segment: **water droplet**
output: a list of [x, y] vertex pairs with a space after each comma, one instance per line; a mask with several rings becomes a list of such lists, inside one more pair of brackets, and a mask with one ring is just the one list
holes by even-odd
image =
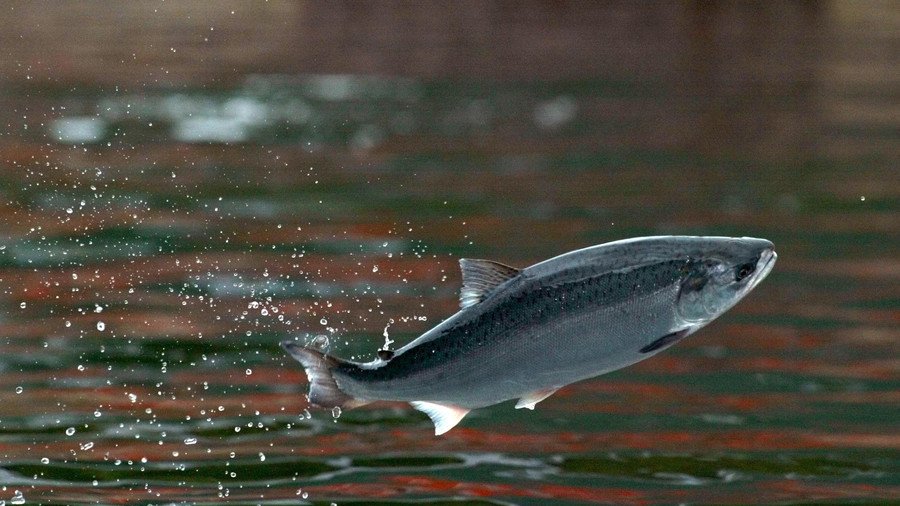
[[103, 331], [105, 330], [105, 323], [101, 321], [99, 321], [96, 326], [97, 330], [102, 332]]
[[94, 413], [94, 417], [96, 417], [98, 418], [102, 416], [102, 414], [99, 410], [95, 410]]
[[66, 211], [67, 214], [71, 214], [73, 213], [73, 209], [71, 208], [67, 208]]
[[65, 322], [65, 327], [71, 327], [71, 321], [66, 320], [68, 321]]
[[72, 273], [72, 279], [77, 281], [78, 277], [77, 273]]
[[332, 415], [334, 419], [336, 419], [340, 417], [342, 413], [342, 411], [340, 407], [334, 407], [332, 410]]
[[23, 391], [23, 387], [21, 386], [17, 386], [15, 389], [15, 393], [17, 394], [21, 394]]
[[260, 461], [265, 461], [266, 458], [263, 452], [259, 452], [259, 455]]
[[197, 443], [197, 438], [190, 437], [192, 438], [187, 438], [184, 440], [184, 444], [187, 445], [193, 445]]
[[20, 308], [23, 309], [25, 309], [27, 305], [26, 302], [21, 302], [20, 304]]
[[40, 462], [43, 464], [49, 464], [50, 461], [49, 458], [45, 457], [43, 458], [41, 458]]
[[248, 376], [252, 374], [252, 369], [248, 368], [245, 372]]
[[[326, 318], [322, 318], [320, 321], [320, 324], [325, 325], [327, 325], [328, 322]], [[25, 307], [25, 303], [23, 301], [22, 305], [23, 309]]]
[[20, 490], [15, 490], [14, 493], [13, 497], [11, 498], [10, 503], [14, 505], [18, 505], [25, 504], [25, 499], [23, 495]]
[[89, 450], [89, 449], [93, 448], [94, 444], [93, 442], [88, 442], [80, 445], [81, 450]]
[[379, 267], [376, 265], [374, 265], [372, 269], [373, 274], [374, 273], [377, 273], [379, 271]]
[[65, 432], [67, 436], [71, 436], [75, 434], [76, 430], [74, 427], [68, 427]]

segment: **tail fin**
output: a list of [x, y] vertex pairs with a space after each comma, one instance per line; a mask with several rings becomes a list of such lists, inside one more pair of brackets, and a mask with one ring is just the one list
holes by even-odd
[[281, 346], [295, 359], [301, 363], [305, 370], [310, 386], [309, 399], [312, 404], [325, 408], [342, 407], [355, 407], [366, 403], [357, 400], [343, 391], [338, 385], [333, 375], [333, 369], [341, 363], [339, 359], [326, 355], [317, 350], [305, 347], [299, 342], [288, 340], [282, 342]]

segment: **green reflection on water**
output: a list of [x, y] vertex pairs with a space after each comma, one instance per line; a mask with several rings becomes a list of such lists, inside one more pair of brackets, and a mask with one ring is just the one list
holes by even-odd
[[813, 476], [847, 476], [856, 473], [871, 471], [873, 467], [865, 463], [813, 457], [778, 458], [759, 458], [670, 456], [659, 455], [650, 457], [568, 457], [558, 466], [565, 472], [638, 477], [654, 477], [659, 474], [682, 474], [695, 477], [721, 479], [726, 472], [739, 472], [754, 475], [764, 474], [781, 475], [791, 474]]
[[139, 480], [151, 483], [163, 483], [187, 480], [199, 483], [214, 483], [238, 480], [243, 483], [264, 480], [280, 480], [298, 477], [310, 477], [339, 469], [324, 463], [308, 460], [292, 459], [278, 462], [254, 462], [246, 461], [186, 462], [182, 469], [179, 464], [153, 465], [140, 463], [130, 464], [122, 464], [86, 462], [73, 464], [15, 464], [4, 466], [8, 470], [26, 476], [35, 475], [45, 480], [55, 480], [67, 482], [90, 482], [94, 480], [106, 483], [132, 482]]

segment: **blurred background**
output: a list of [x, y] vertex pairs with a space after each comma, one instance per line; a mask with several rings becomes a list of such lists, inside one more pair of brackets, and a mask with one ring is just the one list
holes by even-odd
[[[172, 1], [39, 3], [11, 0], [0, 6], [0, 396], [0, 500], [11, 504], [148, 503], [478, 504], [882, 504], [900, 499], [900, 360], [900, 99], [900, 7], [894, 1], [700, 2], [463, 1], [453, 2]], [[283, 338], [325, 334], [336, 354], [368, 360], [387, 338], [401, 345], [456, 311], [459, 257], [480, 257], [523, 266], [578, 247], [652, 233], [762, 236], [775, 242], [780, 261], [769, 278], [735, 309], [678, 347], [624, 370], [569, 387], [525, 414], [505, 404], [475, 412], [449, 434], [435, 439], [427, 417], [402, 405], [374, 405], [340, 414], [306, 409], [304, 373], [276, 344]]]

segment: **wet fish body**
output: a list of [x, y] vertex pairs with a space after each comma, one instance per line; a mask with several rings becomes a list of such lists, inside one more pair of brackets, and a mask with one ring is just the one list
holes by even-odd
[[430, 415], [439, 435], [453, 427], [470, 410], [518, 398], [517, 408], [529, 408], [566, 385], [625, 367], [662, 351], [708, 323], [739, 301], [770, 272], [776, 257], [771, 242], [762, 239], [713, 237], [661, 236], [619, 241], [573, 251], [521, 270], [488, 260], [460, 260], [463, 278], [460, 311], [405, 346], [370, 363], [357, 363], [333, 358], [293, 340], [282, 345], [303, 364], [310, 379], [310, 402], [325, 407], [353, 407], [377, 400], [406, 401]]

